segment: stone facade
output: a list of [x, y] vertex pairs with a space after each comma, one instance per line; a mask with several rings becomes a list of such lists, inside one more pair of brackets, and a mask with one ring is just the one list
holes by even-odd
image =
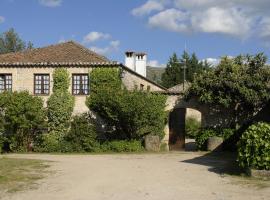
[[[39, 96], [44, 100], [46, 107], [46, 102], [52, 93], [53, 83], [53, 79], [52, 75], [55, 68], [53, 67], [0, 67], [0, 74], [12, 74], [12, 91], [22, 91], [26, 90], [30, 92], [30, 94], [34, 94], [34, 74], [49, 74], [50, 78], [50, 95], [43, 95]], [[141, 84], [142, 85], [146, 86], [142, 89], [146, 90], [148, 85], [150, 87], [150, 91], [162, 91], [163, 89], [150, 81], [124, 69], [123, 70], [123, 84], [129, 89], [134, 89], [137, 84], [138, 88]], [[85, 103], [86, 99], [86, 95], [75, 95], [75, 101], [74, 114], [78, 114], [81, 113], [89, 111]], [[65, 67], [71, 75], [74, 74], [89, 74], [94, 67], [89, 66], [87, 67]], [[70, 79], [70, 84], [69, 91], [72, 92], [72, 84]], [[91, 94], [91, 87], [90, 89], [90, 96]], [[91, 81], [91, 76], [90, 79]]]
[[149, 91], [165, 91], [166, 89], [149, 80], [144, 77], [137, 74], [136, 74], [130, 70], [126, 69], [124, 69], [123, 73], [123, 77], [122, 79], [123, 83], [127, 88], [128, 90], [132, 90], [136, 87], [139, 89], [147, 90], [149, 87]]

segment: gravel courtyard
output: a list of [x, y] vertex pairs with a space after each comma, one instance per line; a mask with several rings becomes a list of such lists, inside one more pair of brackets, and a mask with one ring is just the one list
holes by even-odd
[[46, 178], [39, 180], [36, 188], [13, 193], [4, 194], [0, 199], [8, 200], [74, 200], [145, 200], [201, 200], [242, 200], [270, 199], [270, 189], [268, 181], [255, 180], [222, 174], [228, 171], [227, 166], [231, 163], [229, 158], [223, 155], [208, 156], [195, 152], [171, 152], [173, 153], [149, 154], [129, 154], [95, 155], [53, 155], [25, 154], [19, 155], [11, 154], [6, 157], [38, 159], [49, 161], [51, 172]]

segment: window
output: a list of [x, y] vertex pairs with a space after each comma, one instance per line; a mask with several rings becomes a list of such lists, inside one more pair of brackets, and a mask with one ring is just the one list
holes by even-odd
[[151, 90], [151, 86], [148, 85], [147, 87], [147, 91], [150, 91]]
[[49, 95], [50, 89], [50, 75], [48, 74], [35, 74], [34, 77], [34, 94], [39, 95]]
[[140, 84], [140, 90], [144, 90], [144, 85], [142, 84]]
[[88, 74], [73, 74], [72, 77], [72, 91], [73, 95], [88, 95], [89, 93], [89, 78]]
[[10, 74], [0, 74], [0, 93], [6, 91], [12, 91], [12, 75]]

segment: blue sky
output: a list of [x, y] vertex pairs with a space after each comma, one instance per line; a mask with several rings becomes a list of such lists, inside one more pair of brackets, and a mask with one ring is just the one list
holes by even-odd
[[112, 59], [120, 62], [124, 62], [124, 52], [128, 50], [143, 51], [148, 53], [148, 60], [153, 65], [159, 66], [167, 62], [170, 55], [174, 52], [181, 54], [186, 43], [188, 52], [195, 52], [201, 60], [207, 58], [214, 60], [225, 55], [233, 56], [243, 53], [250, 53], [265, 52], [269, 57], [270, 37], [270, 0], [265, 0], [175, 0], [0, 0], [0, 33], [12, 27], [16, 30], [24, 40], [33, 42], [36, 48], [69, 40], [74, 40]]

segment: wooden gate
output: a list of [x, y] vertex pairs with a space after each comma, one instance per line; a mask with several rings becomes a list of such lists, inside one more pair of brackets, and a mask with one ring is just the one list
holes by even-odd
[[185, 124], [186, 108], [176, 108], [170, 113], [169, 118], [169, 146], [170, 150], [183, 150], [185, 147]]

